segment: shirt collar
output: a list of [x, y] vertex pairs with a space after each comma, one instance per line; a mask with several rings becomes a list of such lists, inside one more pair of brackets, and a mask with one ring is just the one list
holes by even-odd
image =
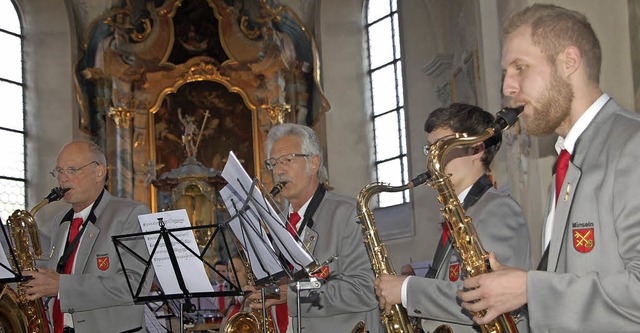
[[[304, 215], [313, 197], [312, 195], [312, 197], [307, 200], [307, 201], [297, 212], [301, 218], [301, 221], [304, 217]], [[289, 208], [289, 212], [290, 214], [294, 212], [290, 204]]]
[[569, 131], [566, 137], [558, 137], [555, 146], [556, 150], [559, 154], [561, 150], [566, 149], [572, 155], [577, 140], [602, 108], [604, 105], [610, 98], [605, 92], [579, 117], [579, 118]]
[[470, 191], [473, 185], [468, 187], [464, 190], [458, 195], [458, 199], [461, 203], [463, 202]]

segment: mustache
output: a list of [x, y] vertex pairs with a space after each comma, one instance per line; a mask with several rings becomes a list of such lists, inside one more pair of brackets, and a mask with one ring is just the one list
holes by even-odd
[[275, 180], [276, 183], [284, 182], [288, 183], [293, 182], [293, 178], [285, 176], [278, 176]]

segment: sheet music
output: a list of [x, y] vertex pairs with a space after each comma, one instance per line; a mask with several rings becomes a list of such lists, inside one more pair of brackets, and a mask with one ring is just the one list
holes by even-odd
[[[260, 224], [260, 217], [252, 210], [246, 211], [243, 215], [243, 222], [237, 214], [237, 209], [241, 209], [244, 201], [240, 195], [228, 185], [219, 192], [228, 209], [229, 213], [234, 216], [229, 223], [232, 231], [244, 248], [256, 280], [260, 280], [277, 274], [283, 272], [283, 268], [277, 258], [273, 256], [275, 252], [273, 248], [266, 238]], [[257, 254], [261, 254], [261, 258], [258, 258]]]
[[[210, 282], [202, 260], [189, 251], [173, 237], [169, 236], [185, 285], [190, 293], [203, 292], [213, 292], [213, 288]], [[145, 242], [150, 254], [160, 237], [160, 242], [152, 259], [153, 267], [159, 282], [165, 294], [182, 294], [175, 271], [172, 266], [167, 248], [159, 232], [145, 236]], [[184, 209], [139, 215], [138, 218], [143, 232], [160, 231], [158, 218], [162, 218], [167, 230], [191, 227], [187, 213]], [[199, 249], [192, 230], [184, 230], [171, 233], [195, 253], [199, 255]]]
[[[298, 271], [312, 264], [315, 260], [302, 245], [298, 243], [286, 228], [286, 224], [274, 208], [257, 188], [252, 189], [253, 181], [243, 168], [233, 152], [230, 152], [228, 160], [221, 174], [228, 183], [221, 192], [224, 201], [228, 209], [235, 203], [236, 209], [240, 209], [242, 204], [246, 202], [250, 191], [252, 200], [248, 201], [248, 209], [244, 215], [254, 222], [243, 228], [232, 226], [232, 230], [238, 239], [248, 239], [250, 243], [256, 244], [254, 237], [261, 243], [270, 243], [267, 248], [270, 252], [266, 253], [256, 249], [249, 249], [248, 252], [257, 252], [252, 255], [259, 257], [255, 258], [264, 265], [273, 259], [273, 248], [277, 247], [288, 262], [293, 265], [294, 271]], [[270, 240], [263, 232], [257, 233], [263, 229], [256, 227], [261, 220], [271, 236]], [[242, 224], [240, 219], [234, 219], [232, 223]], [[252, 261], [251, 265], [253, 270], [257, 271]], [[265, 274], [265, 272], [256, 271], [256, 277], [260, 273]]]

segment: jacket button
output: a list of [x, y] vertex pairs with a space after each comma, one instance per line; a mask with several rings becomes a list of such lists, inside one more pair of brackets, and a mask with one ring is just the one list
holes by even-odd
[[421, 314], [421, 311], [416, 309], [415, 311], [414, 309], [414, 313], [419, 314]]
[[68, 309], [67, 313], [72, 314], [74, 313], [74, 309], [73, 308], [69, 308], [71, 309]]

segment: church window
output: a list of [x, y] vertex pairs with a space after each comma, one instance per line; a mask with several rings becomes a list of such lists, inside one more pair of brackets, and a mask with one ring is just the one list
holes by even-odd
[[24, 209], [26, 198], [26, 177], [24, 101], [24, 94], [22, 44], [23, 40], [21, 23], [16, 6], [12, 0], [0, 0], [0, 47], [2, 51], [2, 61], [0, 61], [0, 94], [2, 98], [0, 104], [0, 153], [0, 216], [4, 222], [15, 209]]
[[[373, 130], [374, 150], [374, 161], [376, 180], [396, 186], [404, 184], [408, 182], [406, 134], [401, 49], [400, 42], [397, 0], [368, 0], [366, 7], [366, 31], [369, 66], [368, 70], [371, 122]], [[409, 202], [409, 191], [405, 190], [400, 192], [386, 192], [380, 193], [378, 207], [385, 207], [397, 205]]]

